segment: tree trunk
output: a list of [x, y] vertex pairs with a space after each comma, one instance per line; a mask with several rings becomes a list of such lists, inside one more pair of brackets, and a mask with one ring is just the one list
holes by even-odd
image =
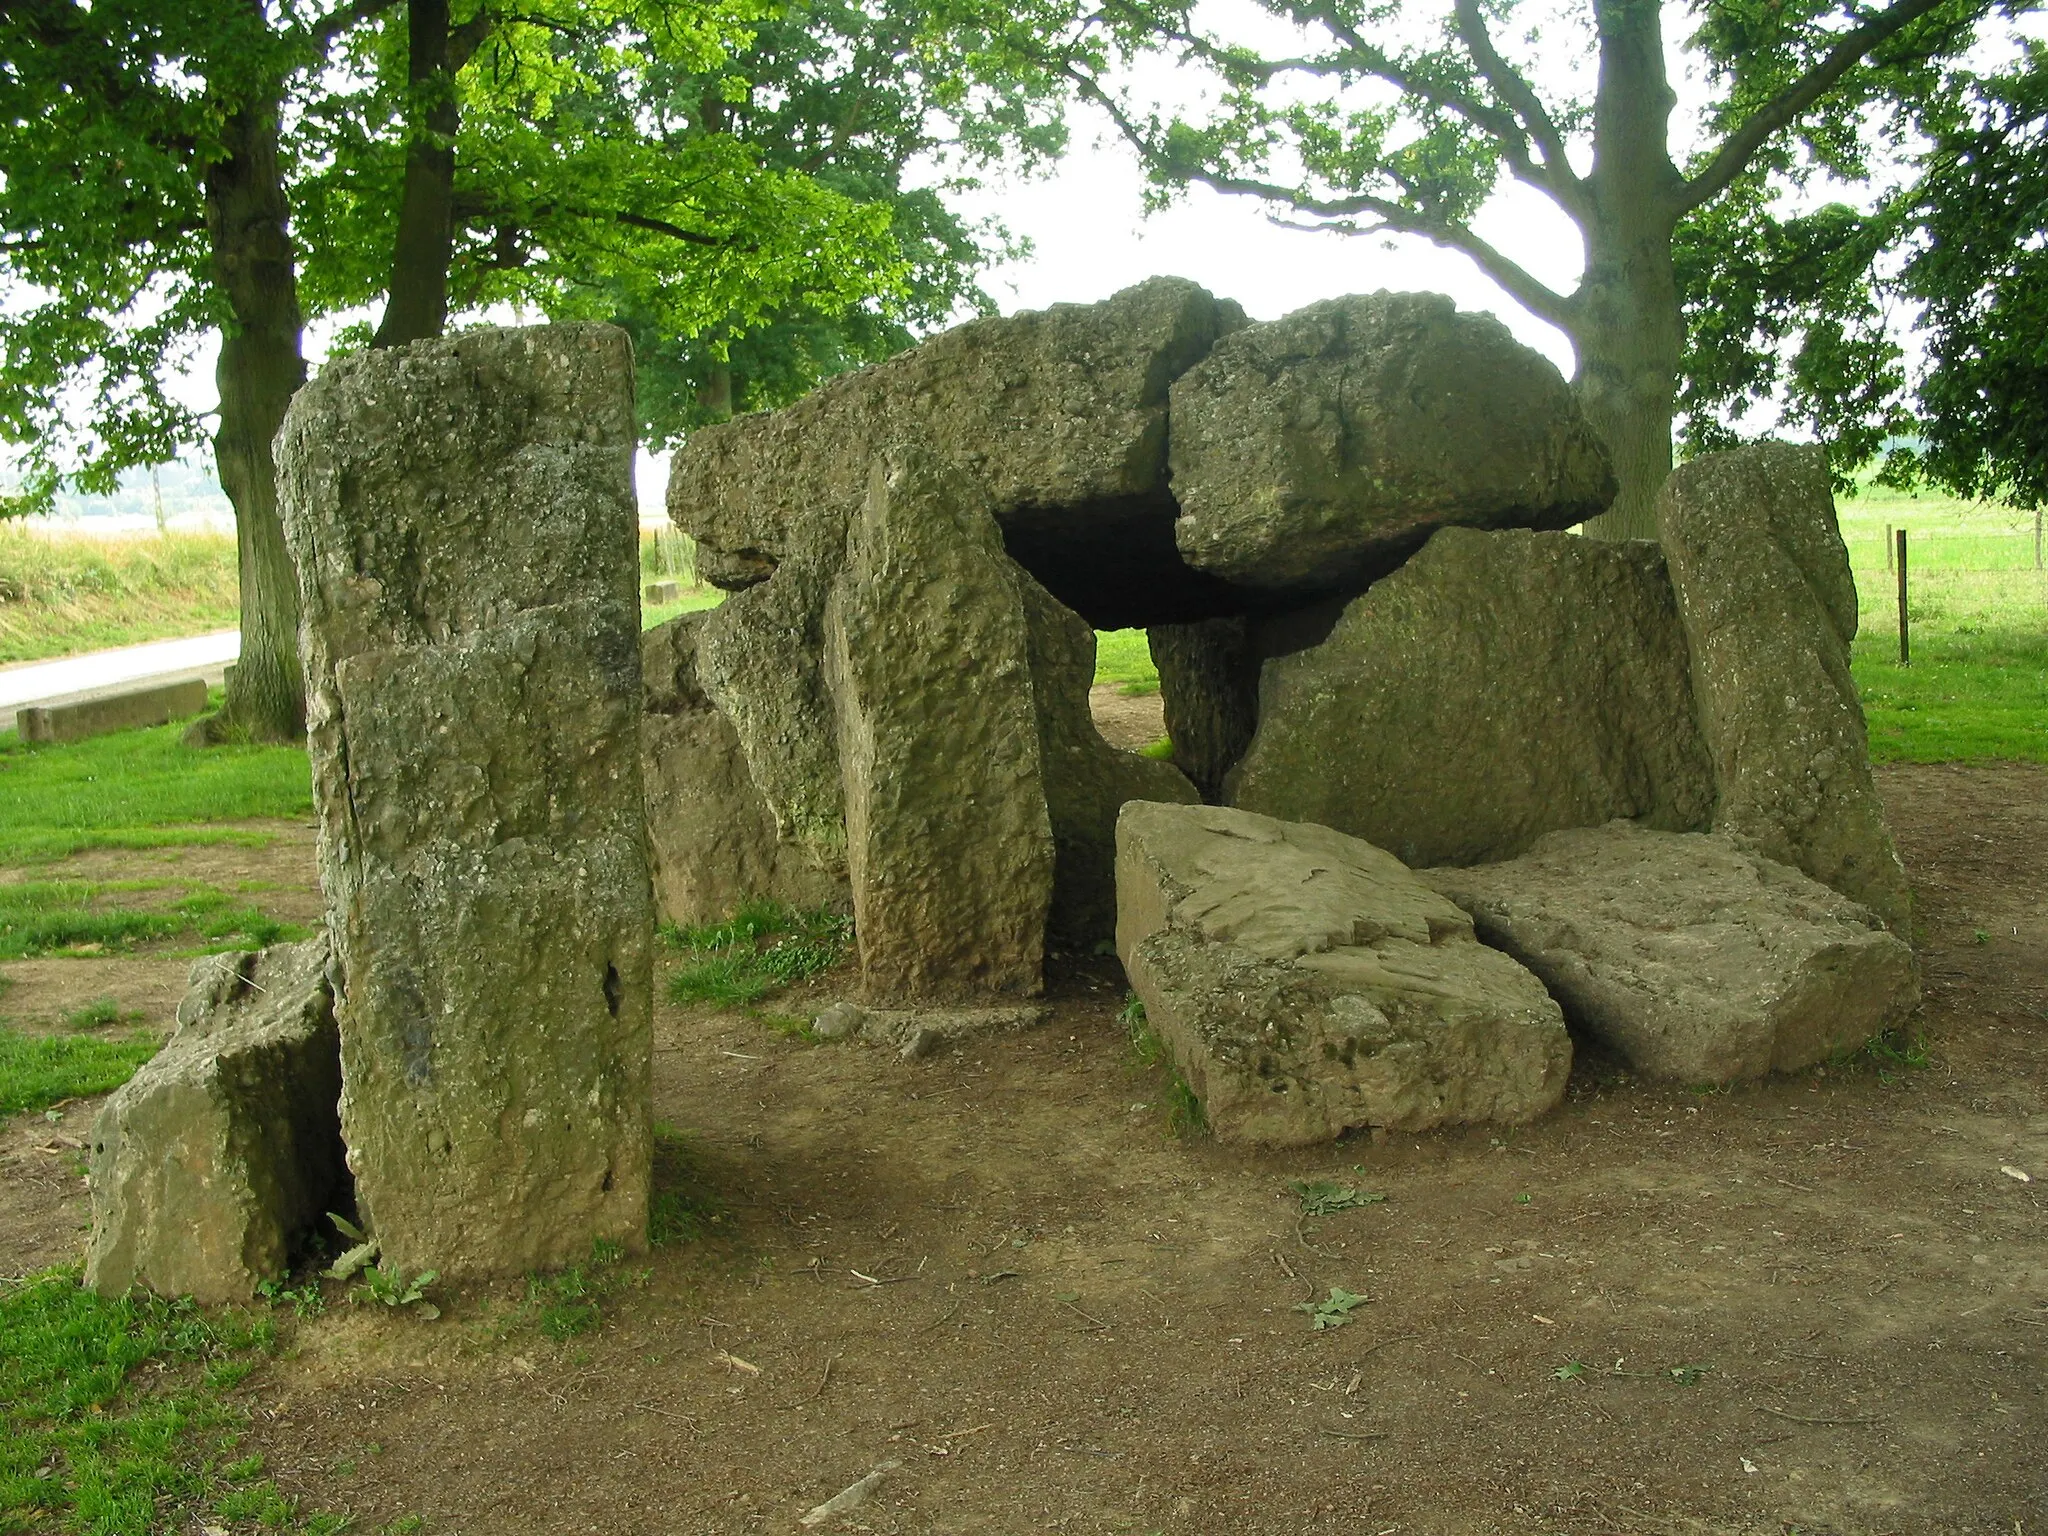
[[386, 310], [373, 340], [373, 347], [390, 347], [442, 335], [447, 317], [449, 268], [453, 256], [455, 139], [459, 126], [459, 107], [455, 91], [448, 0], [410, 0], [408, 7], [408, 131], [407, 154]]
[[220, 483], [237, 513], [241, 651], [227, 705], [201, 739], [303, 740], [305, 708], [298, 644], [299, 603], [296, 576], [281, 530], [272, 444], [290, 399], [306, 378], [293, 252], [287, 230], [288, 206], [278, 159], [276, 95], [246, 103], [222, 124], [223, 156], [204, 170], [204, 189], [214, 280], [229, 303], [217, 373], [220, 402], [215, 448]]
[[1684, 182], [1668, 154], [1669, 116], [1677, 99], [1668, 82], [1658, 0], [1594, 0], [1600, 43], [1599, 82], [1595, 100], [1593, 166], [1587, 182], [1592, 204], [1582, 225], [1587, 247], [1586, 273], [1572, 301], [1570, 331], [1580, 363], [1573, 387], [1590, 424], [1607, 445], [1620, 488], [1610, 512], [1587, 522], [1587, 533], [1611, 539], [1656, 538], [1655, 501], [1672, 464], [1671, 431], [1683, 345], [1683, 320], [1671, 248]]

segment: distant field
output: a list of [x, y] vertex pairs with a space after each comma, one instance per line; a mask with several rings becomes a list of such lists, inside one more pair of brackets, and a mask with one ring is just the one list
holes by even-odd
[[[1875, 760], [1936, 761], [1986, 759], [2048, 761], [2048, 574], [2035, 567], [2034, 517], [2010, 508], [1868, 488], [1838, 507], [1859, 590], [1861, 623], [1851, 665], [1869, 717], [1872, 755]], [[1911, 665], [1899, 667], [1896, 574], [1886, 563], [1886, 528], [1907, 530]]]
[[0, 664], [38, 660], [153, 640], [199, 634], [234, 626], [239, 621], [235, 539], [225, 534], [177, 533], [131, 537], [51, 534], [0, 523]]

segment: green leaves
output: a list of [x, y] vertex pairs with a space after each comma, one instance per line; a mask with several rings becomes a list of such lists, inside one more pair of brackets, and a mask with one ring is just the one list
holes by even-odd
[[1300, 1201], [1301, 1213], [1305, 1216], [1326, 1217], [1346, 1210], [1386, 1202], [1387, 1194], [1365, 1192], [1330, 1180], [1290, 1181], [1289, 1188]]
[[1310, 1300], [1295, 1304], [1293, 1310], [1309, 1314], [1311, 1331], [1323, 1331], [1348, 1325], [1354, 1310], [1368, 1301], [1366, 1296], [1333, 1286], [1329, 1291], [1327, 1298], [1321, 1301]]

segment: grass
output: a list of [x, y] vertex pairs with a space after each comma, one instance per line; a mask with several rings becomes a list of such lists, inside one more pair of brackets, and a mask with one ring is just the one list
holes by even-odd
[[1118, 1016], [1125, 1027], [1133, 1057], [1139, 1066], [1148, 1070], [1164, 1068], [1167, 1078], [1164, 1094], [1169, 1132], [1177, 1138], [1198, 1135], [1207, 1129], [1206, 1116], [1200, 1101], [1174, 1062], [1165, 1044], [1151, 1028], [1144, 1003], [1134, 994], [1130, 994]]
[[43, 1109], [63, 1101], [108, 1093], [127, 1081], [139, 1066], [156, 1054], [161, 1042], [152, 1035], [138, 1034], [123, 1037], [83, 1034], [27, 1034], [0, 1024], [0, 1121], [15, 1114]]
[[654, 1137], [649, 1229], [650, 1242], [657, 1247], [699, 1241], [725, 1222], [727, 1208], [709, 1181], [698, 1145], [688, 1134], [668, 1125], [657, 1125]]
[[131, 538], [45, 533], [0, 523], [0, 664], [36, 660], [156, 639], [192, 635], [235, 626], [239, 618], [235, 539], [225, 534], [174, 533]]
[[53, 860], [84, 849], [154, 847], [201, 843], [263, 844], [266, 834], [206, 823], [307, 816], [311, 813], [310, 773], [302, 746], [225, 746], [199, 751], [181, 745], [182, 725], [175, 723], [147, 730], [123, 732], [64, 745], [28, 746], [12, 732], [0, 733], [0, 865]]
[[264, 1476], [262, 1458], [236, 1454], [246, 1414], [225, 1395], [276, 1349], [272, 1318], [234, 1308], [208, 1313], [188, 1301], [168, 1301], [140, 1292], [107, 1299], [82, 1288], [75, 1268], [0, 1283], [0, 1415], [0, 1531], [90, 1532], [94, 1536], [146, 1536], [224, 1521], [325, 1535], [342, 1529], [340, 1518], [302, 1512]]
[[[140, 943], [187, 937], [203, 940], [206, 948], [257, 948], [306, 935], [302, 929], [276, 920], [211, 886], [168, 886], [154, 882], [121, 881], [105, 882], [57, 881], [0, 884], [0, 960], [30, 958], [53, 953], [100, 954], [129, 949]], [[107, 906], [108, 897], [132, 896], [165, 889], [182, 889], [187, 893], [164, 907]]]
[[853, 939], [851, 918], [826, 909], [801, 910], [770, 901], [753, 901], [722, 923], [692, 928], [664, 927], [662, 938], [685, 955], [685, 964], [669, 977], [669, 998], [678, 1003], [707, 1002], [730, 1007], [746, 1007], [796, 982], [819, 976], [846, 958]]
[[1138, 696], [1155, 693], [1159, 690], [1159, 676], [1151, 656], [1146, 631], [1138, 629], [1098, 632], [1095, 685], [1115, 684], [1125, 696]]
[[[1851, 664], [1870, 725], [1871, 755], [1875, 761], [2048, 760], [2048, 573], [2035, 570], [2032, 515], [2001, 506], [1868, 487], [1838, 506], [1857, 581], [1862, 618]], [[1907, 529], [1911, 665], [1898, 665], [1896, 573], [1888, 567], [1886, 529]]]

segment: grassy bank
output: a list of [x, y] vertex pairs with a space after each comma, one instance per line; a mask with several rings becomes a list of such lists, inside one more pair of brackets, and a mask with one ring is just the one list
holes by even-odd
[[223, 534], [178, 533], [125, 538], [73, 533], [50, 534], [0, 523], [0, 664], [37, 660], [152, 640], [204, 633], [236, 625], [238, 593], [235, 539]]

